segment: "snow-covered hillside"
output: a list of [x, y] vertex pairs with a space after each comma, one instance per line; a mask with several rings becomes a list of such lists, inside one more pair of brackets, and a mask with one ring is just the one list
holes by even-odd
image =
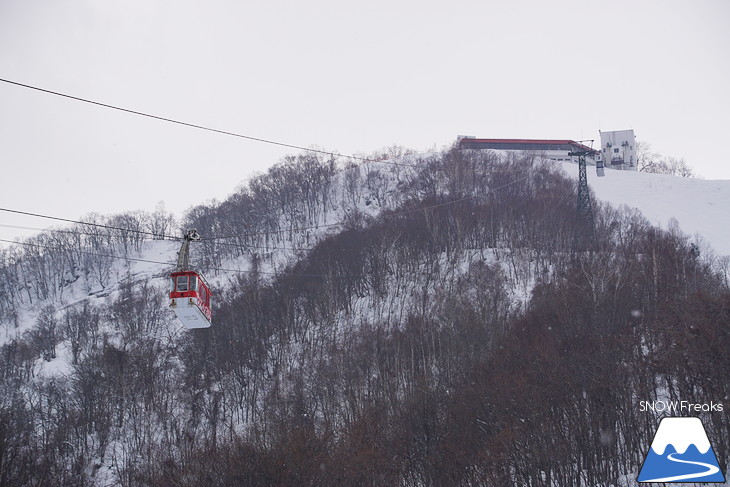
[[[657, 174], [642, 173], [627, 171], [605, 170], [605, 177], [597, 177], [594, 167], [588, 167], [588, 183], [599, 199], [617, 206], [624, 204], [630, 207], [638, 208], [651, 223], [667, 230], [671, 219], [676, 219], [682, 231], [693, 237], [698, 234], [708, 242], [718, 255], [730, 255], [730, 180], [707, 180]], [[568, 175], [577, 178], [577, 165], [563, 162], [561, 165]]]
[[[654, 399], [671, 384], [672, 397], [716, 402], [728, 397], [726, 353], [727, 280], [704, 249], [699, 258], [682, 235], [650, 229], [635, 212], [605, 211], [596, 204], [597, 235], [606, 251], [582, 253], [574, 244], [576, 166], [514, 155], [454, 150], [341, 167], [328, 160], [304, 156], [287, 160], [248, 182], [226, 200], [192, 207], [178, 227], [198, 229], [204, 238], [191, 247], [193, 267], [205, 273], [214, 295], [212, 328], [186, 331], [167, 308], [168, 275], [175, 267], [178, 225], [153, 231], [166, 215], [128, 214], [37, 236], [0, 255], [0, 394], [0, 433], [17, 468], [1, 473], [20, 486], [53, 477], [58, 485], [232, 485], [242, 482], [252, 485], [577, 485], [632, 486], [658, 420], [653, 414], [637, 414], [638, 401]], [[601, 180], [590, 170], [588, 179], [599, 201], [640, 208], [648, 221], [666, 228], [675, 218], [684, 234], [701, 234], [720, 254], [729, 253], [723, 211], [730, 196], [730, 183], [611, 171]], [[705, 422], [711, 440], [728, 425], [719, 414]], [[681, 338], [685, 347], [666, 347]]]

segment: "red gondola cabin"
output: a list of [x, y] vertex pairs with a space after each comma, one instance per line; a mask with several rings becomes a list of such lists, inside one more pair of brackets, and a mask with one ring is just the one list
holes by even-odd
[[211, 293], [207, 284], [201, 275], [193, 271], [180, 271], [171, 273], [171, 278], [170, 297], [171, 301], [170, 306], [186, 328], [206, 328], [211, 326], [211, 320], [212, 316], [210, 308]]

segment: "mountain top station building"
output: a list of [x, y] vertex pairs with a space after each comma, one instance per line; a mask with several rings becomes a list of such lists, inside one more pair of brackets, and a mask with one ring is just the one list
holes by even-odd
[[636, 140], [633, 129], [616, 131], [600, 131], [601, 145], [601, 151], [592, 149], [581, 143], [573, 140], [517, 139], [482, 139], [471, 136], [457, 136], [457, 145], [459, 149], [471, 149], [481, 150], [486, 149], [532, 153], [551, 160], [560, 161], [570, 161], [574, 159], [568, 154], [572, 152], [587, 151], [586, 162], [591, 165], [619, 170], [637, 170]]
[[488, 149], [506, 151], [531, 152], [551, 160], [562, 161], [571, 161], [570, 152], [587, 151], [586, 158], [586, 162], [590, 164], [596, 164], [600, 157], [601, 153], [578, 142], [571, 140], [518, 139], [480, 139], [469, 136], [458, 136], [457, 143], [459, 149], [474, 149], [479, 150]]
[[604, 162], [606, 167], [621, 170], [630, 170], [637, 171], [638, 166], [637, 161], [635, 132], [631, 129], [618, 131], [600, 132], [601, 142], [601, 157]]

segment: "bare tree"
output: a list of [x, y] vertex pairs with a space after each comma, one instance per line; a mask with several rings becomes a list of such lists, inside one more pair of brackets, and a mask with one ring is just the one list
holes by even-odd
[[637, 141], [637, 160], [638, 170], [642, 172], [673, 175], [677, 176], [695, 178], [699, 177], [683, 158], [678, 158], [670, 156], [664, 156], [656, 152], [652, 152], [649, 144], [642, 141]]

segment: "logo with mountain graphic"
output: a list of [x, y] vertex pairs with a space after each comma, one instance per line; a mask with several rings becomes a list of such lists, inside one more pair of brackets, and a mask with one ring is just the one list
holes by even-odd
[[701, 482], [706, 483], [725, 482], [725, 477], [721, 471], [715, 454], [710, 443], [703, 425], [700, 419], [696, 417], [665, 417], [661, 421], [638, 477], [637, 482], [673, 483], [678, 482]]

